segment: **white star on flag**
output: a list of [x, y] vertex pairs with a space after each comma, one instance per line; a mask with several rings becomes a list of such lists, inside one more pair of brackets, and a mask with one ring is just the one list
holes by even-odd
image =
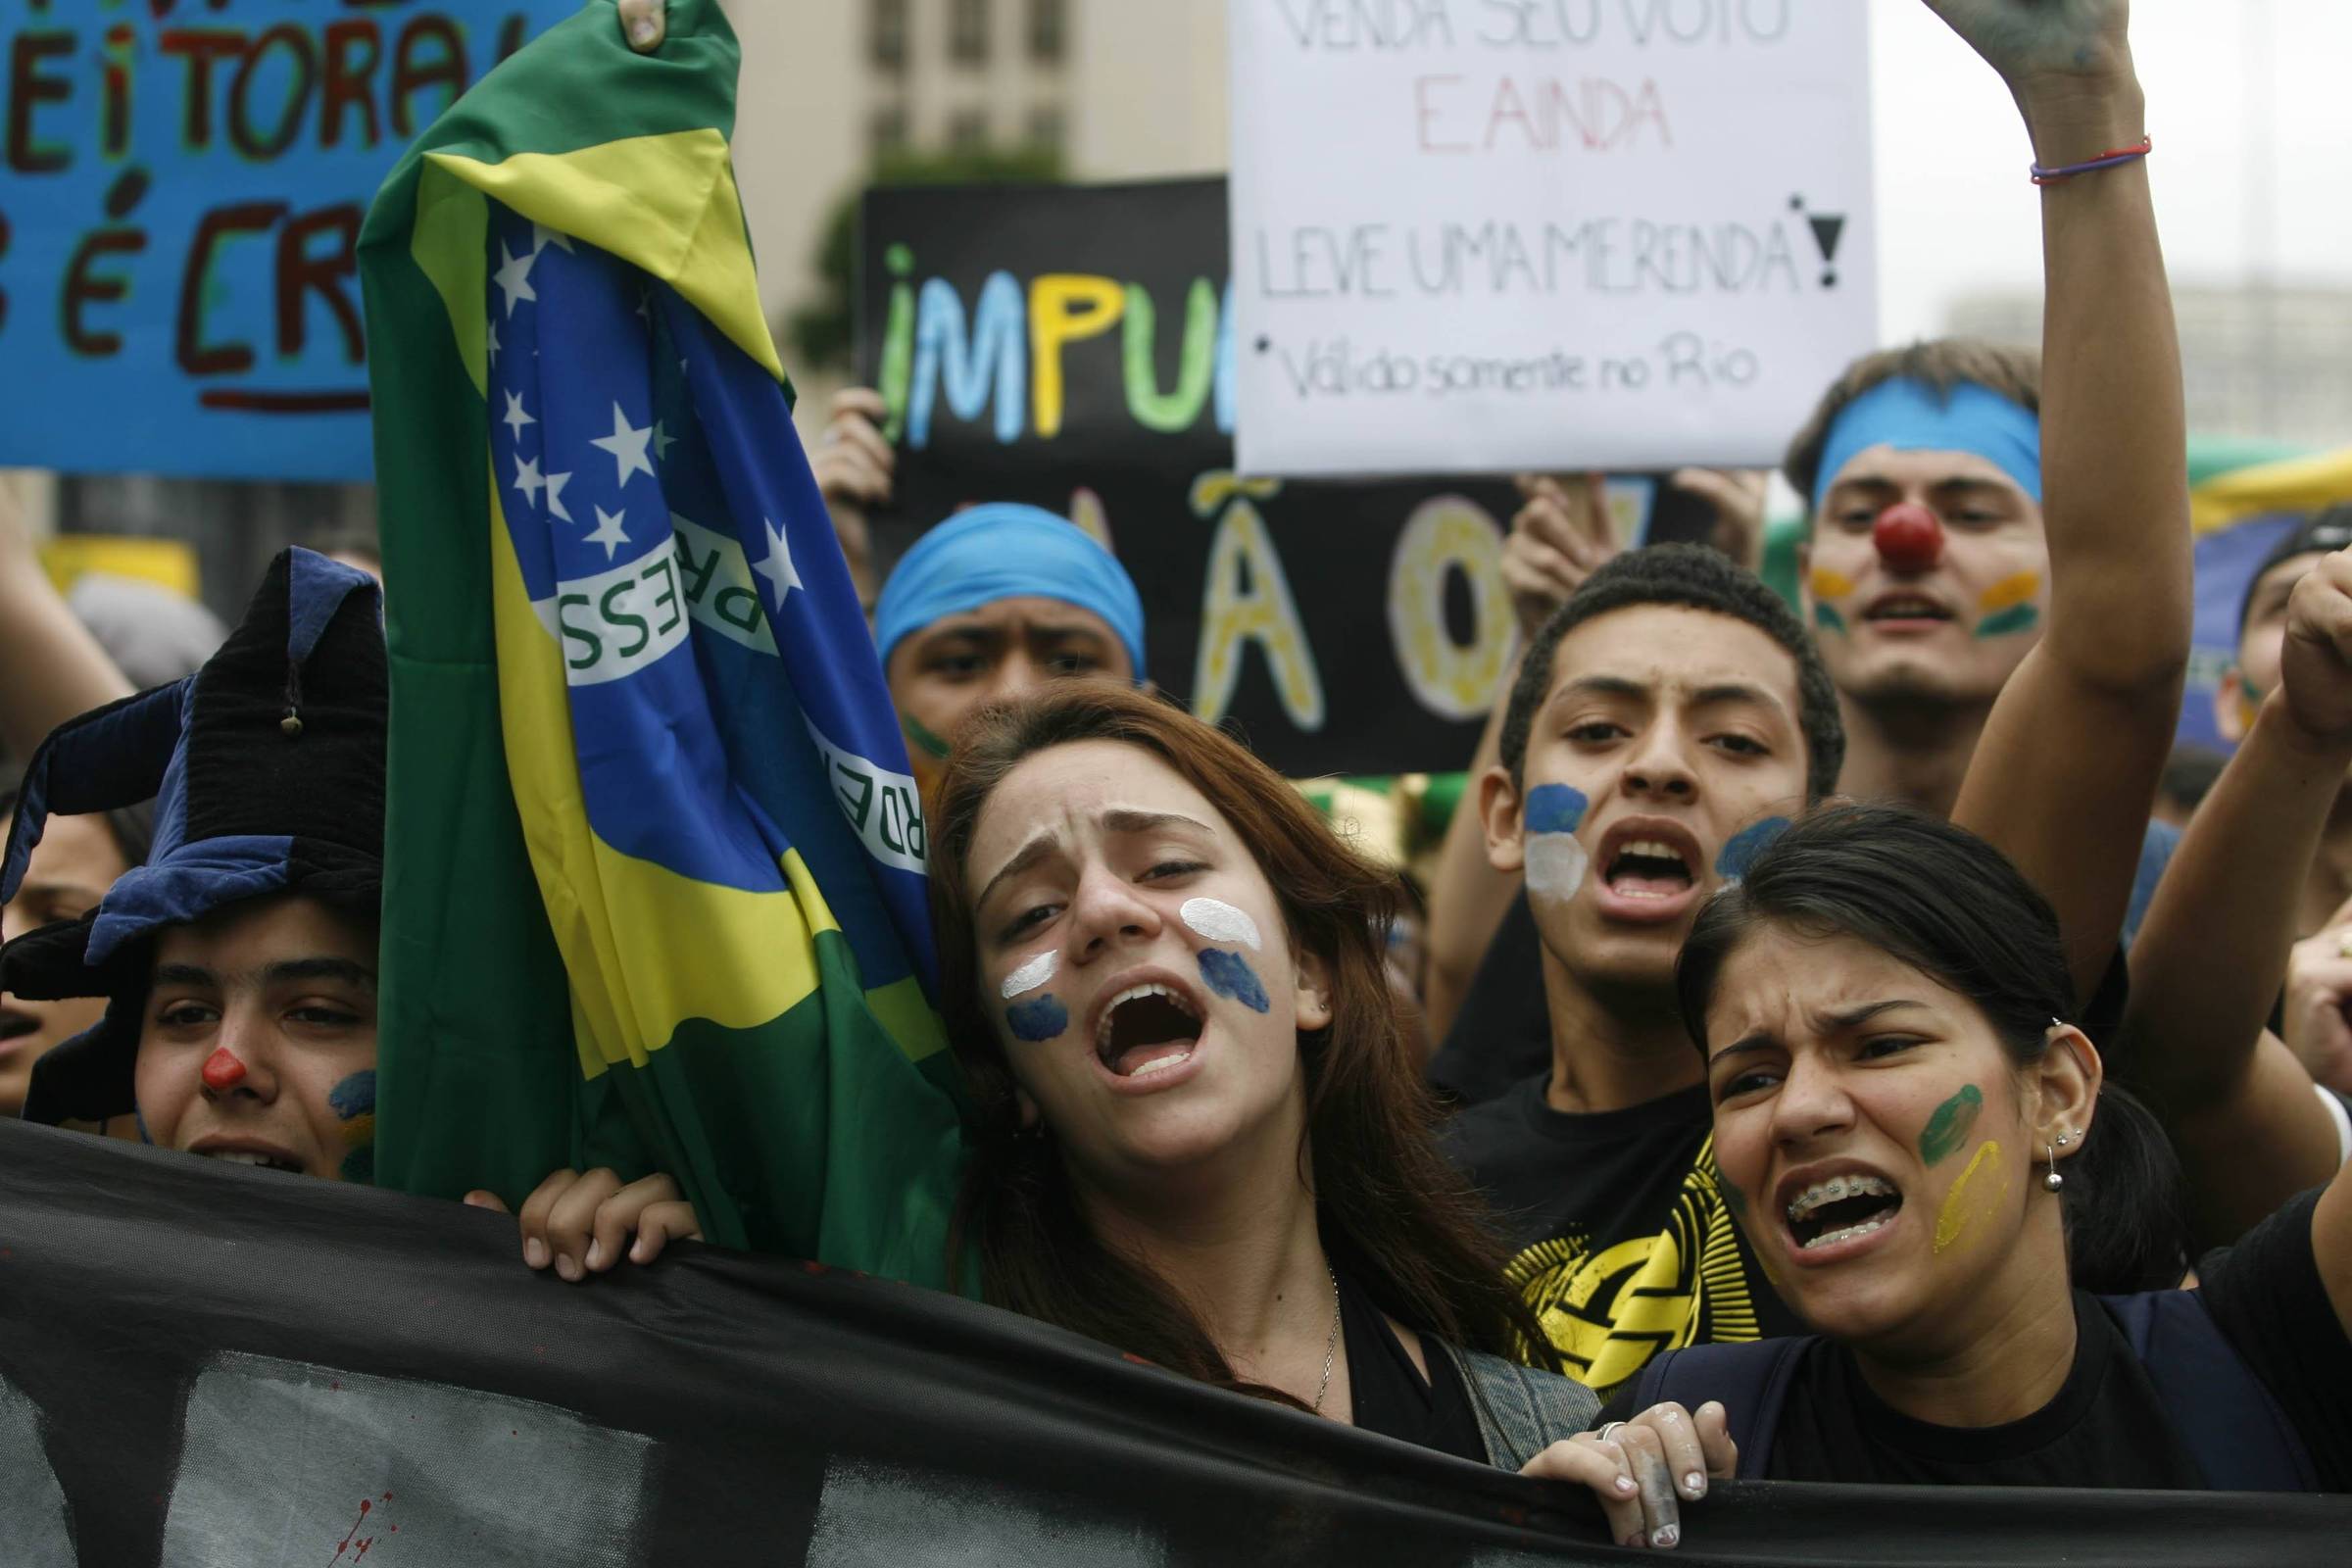
[[770, 555], [751, 568], [770, 581], [774, 599], [780, 608], [789, 590], [803, 585], [794, 567], [785, 534], [764, 517], [762, 521], [770, 546]]
[[609, 514], [600, 507], [594, 509], [597, 521], [597, 528], [585, 537], [587, 543], [603, 545], [610, 563], [618, 548], [630, 542], [623, 526], [625, 512], [618, 514]]
[[494, 367], [501, 348], [495, 328], [495, 321], [486, 322], [486, 339], [488, 363]]
[[518, 440], [524, 426], [537, 421], [523, 410], [520, 392], [506, 391], [507, 411], [500, 421], [509, 425], [514, 438]]
[[616, 400], [612, 406], [614, 431], [609, 436], [594, 438], [590, 444], [612, 455], [616, 464], [616, 486], [624, 486], [633, 472], [641, 471], [653, 477], [655, 470], [647, 456], [647, 448], [654, 435], [653, 427], [632, 428]]
[[509, 251], [503, 239], [500, 246], [504, 262], [494, 274], [494, 280], [505, 295], [506, 314], [511, 318], [517, 299], [536, 302], [535, 290], [528, 280], [530, 270], [538, 256], [538, 251], [529, 251], [518, 257]]
[[663, 421], [657, 419], [653, 427], [652, 440], [656, 458], [665, 464], [668, 448], [675, 443], [677, 438], [669, 437], [664, 433]]
[[551, 514], [566, 522], [575, 521], [561, 500], [562, 492], [571, 476], [570, 472], [557, 473], [551, 472], [545, 475], [546, 495], [546, 506]]
[[528, 503], [535, 508], [538, 504], [538, 493], [547, 481], [540, 475], [537, 459], [524, 459], [515, 454], [515, 473], [513, 482], [516, 488], [522, 491]]
[[551, 241], [568, 253], [576, 254], [568, 237], [559, 231], [549, 229], [535, 220], [532, 222], [534, 255]]

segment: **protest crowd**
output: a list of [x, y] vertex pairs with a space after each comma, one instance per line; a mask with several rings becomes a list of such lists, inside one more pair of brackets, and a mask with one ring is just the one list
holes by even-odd
[[[234, 627], [67, 602], [15, 512], [0, 513], [0, 1110], [134, 1160], [134, 1145], [298, 1179], [398, 1190], [452, 1228], [499, 1226], [513, 1265], [593, 1298], [725, 1248], [891, 1276], [1039, 1321], [1216, 1392], [1589, 1494], [1619, 1547], [1736, 1547], [1701, 1500], [1728, 1483], [2342, 1494], [2352, 1475], [2352, 494], [2297, 512], [2244, 587], [2220, 722], [2234, 751], [2171, 808], [2194, 595], [2181, 362], [2150, 188], [2161, 168], [2119, 0], [1924, 0], [2009, 88], [2031, 141], [2045, 248], [2040, 346], [1926, 340], [1855, 358], [1788, 436], [1781, 471], [1805, 513], [1793, 597], [1760, 577], [1766, 474], [1697, 467], [1676, 479], [1708, 523], [1684, 542], [1620, 545], [1600, 474], [1521, 473], [1499, 565], [1517, 640], [1475, 748], [1425, 764], [1464, 778], [1451, 813], [1399, 853], [1181, 700], [1189, 673], [1152, 661], [1139, 574], [1063, 511], [979, 494], [883, 555], [906, 448], [885, 388], [842, 391], [805, 461], [760, 347], [703, 276], [637, 282], [629, 244], [494, 170], [508, 99], [448, 117], [394, 172], [362, 233], [383, 536], [281, 553]], [[688, 7], [633, 0], [592, 15], [615, 72], [690, 47]], [[662, 485], [676, 539], [584, 499], [605, 464]], [[483, 214], [461, 248], [435, 217], [462, 197]], [[535, 1125], [503, 1119], [507, 1094], [562, 1106]]]

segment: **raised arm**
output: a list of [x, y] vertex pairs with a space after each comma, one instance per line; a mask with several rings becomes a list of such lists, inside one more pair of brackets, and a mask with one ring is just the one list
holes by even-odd
[[[2190, 642], [2191, 583], [2181, 376], [2173, 317], [2143, 161], [2132, 161], [2046, 184], [2041, 191], [2045, 279], [2041, 426], [2044, 523], [2051, 565], [2049, 629], [1998, 698], [1960, 792], [1953, 818], [1999, 846], [2056, 906], [2079, 996], [2088, 997], [2113, 956], [2132, 889], [2155, 784], [2170, 748]], [[1926, 0], [2004, 76], [2023, 115], [2037, 165], [2061, 169], [2138, 143], [2147, 128], [2127, 36], [2128, 0]]]
[[2124, 1057], [2133, 1082], [2153, 1099], [2187, 1168], [2197, 1239], [2206, 1246], [2228, 1243], [2298, 1192], [2328, 1180], [2341, 1160], [2337, 1128], [2304, 1068], [2264, 1024], [2287, 967], [2302, 881], [2352, 760], [2352, 551], [2328, 557], [2297, 584], [2290, 602], [2278, 688], [2267, 696], [2241, 748], [2196, 813], [2160, 886], [2133, 948]]
[[22, 761], [28, 759], [46, 735], [66, 720], [129, 694], [132, 687], [89, 631], [74, 617], [41, 567], [12, 489], [0, 482], [0, 747]]
[[[1517, 873], [1496, 870], [1488, 861], [1481, 814], [1471, 808], [1479, 778], [1499, 763], [1499, 738], [1507, 704], [1500, 692], [1467, 770], [1468, 786], [1443, 840], [1429, 889], [1429, 971], [1423, 1005], [1433, 1043], [1445, 1040], [1521, 883]], [[1605, 479], [1591, 473], [1580, 480], [1522, 474], [1516, 482], [1526, 502], [1515, 515], [1502, 557], [1502, 572], [1518, 619], [1522, 649], [1591, 573], [1614, 554], [1605, 517]]]

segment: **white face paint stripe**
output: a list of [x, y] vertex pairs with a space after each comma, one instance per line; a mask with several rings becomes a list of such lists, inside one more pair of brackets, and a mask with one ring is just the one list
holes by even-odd
[[1180, 908], [1180, 916], [1195, 932], [1210, 942], [1239, 943], [1256, 952], [1261, 948], [1260, 933], [1253, 919], [1247, 912], [1215, 899], [1196, 898], [1185, 902]]
[[1047, 984], [1057, 970], [1057, 957], [1055, 950], [1048, 949], [1039, 953], [1007, 975], [1002, 985], [1002, 998], [1006, 1001]]
[[1587, 875], [1590, 854], [1572, 833], [1546, 833], [1530, 834], [1525, 842], [1525, 882], [1532, 896], [1563, 903], [1576, 895]]

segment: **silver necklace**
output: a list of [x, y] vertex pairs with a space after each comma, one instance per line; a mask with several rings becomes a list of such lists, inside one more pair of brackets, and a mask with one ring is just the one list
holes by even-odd
[[1339, 1289], [1335, 1273], [1327, 1263], [1327, 1272], [1330, 1276], [1332, 1287], [1332, 1318], [1317, 1396], [1312, 1407], [1312, 1413], [1319, 1415], [1324, 1405], [1335, 1361], [1341, 1324]]

